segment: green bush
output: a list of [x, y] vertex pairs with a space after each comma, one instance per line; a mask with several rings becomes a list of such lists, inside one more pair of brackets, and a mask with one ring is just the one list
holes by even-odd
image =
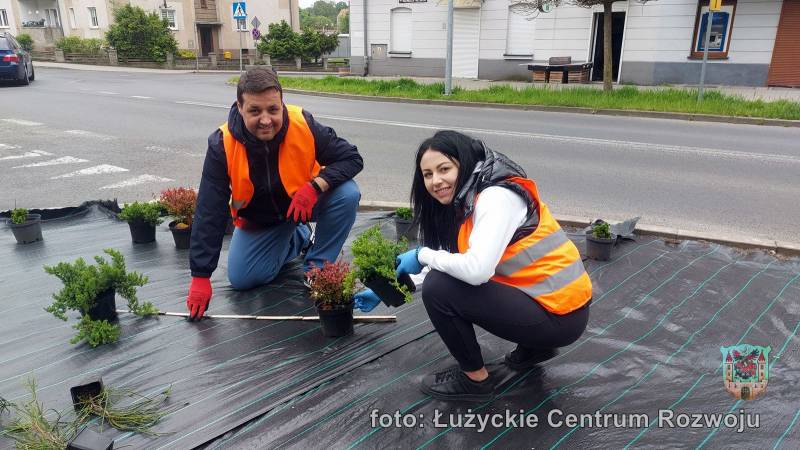
[[258, 50], [263, 54], [268, 54], [272, 59], [279, 60], [289, 60], [302, 55], [302, 47], [299, 36], [284, 19], [279, 23], [274, 23], [270, 24], [268, 33], [261, 38], [257, 46]]
[[195, 52], [191, 50], [190, 50], [181, 49], [177, 50], [177, 56], [178, 58], [187, 59], [192, 59], [196, 58], [196, 56]]
[[400, 207], [395, 210], [395, 214], [399, 219], [408, 220], [412, 219], [413, 215], [413, 212], [411, 208], [405, 207]]
[[601, 222], [596, 224], [592, 226], [592, 233], [595, 238], [602, 239], [610, 239], [612, 236], [610, 230], [610, 225], [605, 222]]
[[28, 210], [24, 208], [16, 208], [11, 211], [11, 222], [14, 224], [21, 224], [25, 222], [28, 214]]
[[355, 277], [363, 282], [379, 276], [390, 280], [392, 285], [403, 293], [406, 302], [410, 302], [412, 298], [411, 293], [407, 287], [399, 283], [396, 278], [395, 265], [397, 256], [408, 249], [408, 242], [406, 238], [402, 238], [398, 243], [385, 238], [382, 234], [379, 225], [374, 225], [358, 236], [353, 242], [352, 247], [354, 270]]
[[153, 226], [155, 226], [163, 222], [160, 216], [163, 209], [162, 205], [157, 202], [135, 202], [126, 205], [118, 215], [118, 218], [128, 223], [137, 222], [144, 222]]
[[111, 47], [116, 49], [119, 57], [124, 59], [131, 58], [149, 59], [160, 62], [165, 62], [167, 54], [177, 52], [177, 42], [168, 27], [167, 21], [154, 12], [148, 13], [140, 7], [126, 5], [114, 10], [115, 22], [106, 34], [106, 39]]
[[55, 46], [66, 54], [77, 54], [98, 55], [105, 45], [105, 40], [95, 38], [89, 39], [83, 39], [77, 36], [67, 36], [57, 40]]
[[25, 51], [29, 52], [33, 51], [34, 46], [34, 42], [32, 38], [29, 34], [23, 33], [16, 36], [17, 41]]

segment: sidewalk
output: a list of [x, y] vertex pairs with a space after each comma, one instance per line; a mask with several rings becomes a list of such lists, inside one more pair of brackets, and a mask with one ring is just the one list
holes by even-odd
[[[719, 86], [707, 86], [706, 90], [719, 92], [726, 95], [737, 96], [750, 100], [762, 100], [766, 101], [785, 100], [795, 102], [800, 102], [800, 89], [771, 87]], [[240, 72], [235, 70], [178, 70], [156, 69], [110, 66], [96, 66], [77, 64], [36, 61], [35, 66], [40, 67], [95, 71], [145, 73], [185, 74], [190, 73], [226, 73], [234, 75]], [[602, 89], [602, 83], [564, 85], [560, 84], [533, 84], [526, 82], [497, 80], [484, 80], [453, 78], [453, 85], [463, 89], [472, 90], [486, 89], [494, 85], [508, 85], [518, 89], [523, 89], [533, 87], [552, 89], [566, 89], [574, 87]], [[391, 80], [403, 78], [411, 79], [422, 84], [444, 83], [444, 78], [432, 77], [409, 77], [393, 76], [389, 77], [367, 76], [362, 78], [366, 80]], [[673, 85], [655, 86], [615, 85], [615, 89], [622, 86], [640, 89], [697, 89], [696, 85]], [[320, 77], [336, 75], [332, 73], [281, 71], [280, 76], [297, 76]]]

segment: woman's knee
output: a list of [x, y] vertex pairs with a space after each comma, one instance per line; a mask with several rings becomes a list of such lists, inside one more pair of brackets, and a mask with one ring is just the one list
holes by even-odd
[[452, 276], [437, 270], [431, 270], [426, 276], [422, 286], [422, 297], [423, 301], [426, 305], [442, 305], [448, 303], [454, 291], [454, 285], [456, 281]]

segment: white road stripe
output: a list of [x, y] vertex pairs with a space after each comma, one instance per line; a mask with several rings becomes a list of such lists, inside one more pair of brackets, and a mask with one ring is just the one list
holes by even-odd
[[0, 119], [6, 122], [18, 125], [27, 126], [38, 126], [43, 125], [42, 123], [24, 120], [18, 119]]
[[68, 156], [47, 161], [43, 161], [38, 163], [34, 163], [18, 166], [12, 168], [23, 168], [40, 167], [57, 165], [66, 164], [70, 164], [88, 162], [88, 160]]
[[119, 94], [115, 92], [105, 91], [99, 91], [97, 92], [101, 94], [112, 95], [117, 95]]
[[144, 96], [132, 95], [131, 98], [142, 99], [152, 99], [152, 97]]
[[629, 150], [690, 154], [701, 156], [724, 157], [735, 159], [766, 161], [786, 163], [800, 163], [800, 157], [788, 155], [761, 153], [694, 147], [666, 145], [641, 142], [613, 140], [570, 136], [483, 129], [475, 128], [452, 127], [437, 125], [388, 121], [384, 120], [322, 115], [316, 115], [315, 117], [325, 119], [402, 127], [434, 130], [451, 129], [465, 133], [509, 136], [558, 142], [564, 142], [617, 147]]
[[212, 104], [199, 102], [187, 101], [177, 101], [174, 103], [181, 104], [192, 105], [197, 106], [201, 106], [217, 108], [228, 109], [230, 108], [230, 105], [226, 105]]
[[126, 172], [129, 170], [127, 169], [111, 165], [102, 164], [104, 165], [99, 165], [73, 172], [57, 176], [51, 177], [50, 179], [70, 178], [78, 176], [95, 175], [110, 173]]
[[111, 140], [115, 139], [114, 137], [93, 132], [85, 130], [66, 130], [63, 132], [70, 134], [83, 137], [92, 138], [103, 140]]
[[202, 153], [195, 153], [173, 148], [161, 146], [157, 146], [153, 145], [154, 146], [146, 146], [145, 150], [161, 153], [183, 155], [195, 157], [201, 157], [206, 156]]
[[18, 148], [18, 146], [6, 144], [0, 143], [0, 150], [5, 150], [14, 149]]
[[136, 177], [131, 178], [121, 182], [101, 187], [100, 189], [114, 189], [123, 188], [136, 185], [147, 183], [157, 183], [174, 181], [174, 180], [167, 178], [160, 177], [148, 174], [144, 174]]
[[44, 156], [52, 156], [52, 154], [47, 152], [38, 150], [35, 150], [30, 152], [25, 152], [24, 154], [7, 156], [5, 157], [0, 157], [0, 161], [5, 160], [9, 160], [29, 158]]

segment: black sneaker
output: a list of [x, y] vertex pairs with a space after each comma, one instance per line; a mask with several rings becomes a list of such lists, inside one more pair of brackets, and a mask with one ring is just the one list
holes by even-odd
[[494, 388], [491, 376], [484, 381], [478, 382], [472, 380], [457, 366], [444, 371], [430, 374], [422, 380], [421, 387], [422, 392], [435, 398], [443, 400], [449, 400], [479, 402], [485, 402], [493, 399]]
[[306, 276], [304, 276], [304, 280], [303, 283], [306, 288], [310, 290], [312, 289], [311, 281], [310, 277]]
[[528, 369], [542, 362], [555, 357], [558, 353], [556, 349], [529, 349], [517, 344], [516, 349], [510, 352], [505, 355], [505, 363], [511, 369], [519, 371]]

